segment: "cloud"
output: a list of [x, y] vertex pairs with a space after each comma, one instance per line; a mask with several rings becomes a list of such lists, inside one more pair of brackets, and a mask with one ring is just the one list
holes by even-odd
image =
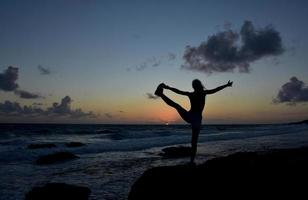
[[145, 62], [144, 62], [141, 64], [135, 67], [135, 68], [137, 71], [141, 71], [148, 67], [148, 64], [146, 60]]
[[14, 91], [17, 87], [18, 89], [18, 84], [16, 82], [18, 78], [18, 68], [10, 66], [2, 73], [0, 73], [0, 90], [7, 91]]
[[36, 99], [41, 98], [43, 97], [37, 94], [32, 93], [27, 91], [21, 90], [15, 90], [14, 93], [21, 98], [28, 99]]
[[176, 55], [172, 53], [168, 53], [167, 56], [168, 61], [171, 61], [176, 59]]
[[2, 90], [8, 92], [15, 92], [13, 93], [21, 98], [28, 99], [33, 99], [42, 98], [42, 96], [23, 90], [18, 90], [19, 86], [16, 82], [18, 78], [18, 73], [19, 69], [16, 67], [9, 66], [3, 73], [0, 73], [0, 90]]
[[182, 67], [185, 69], [200, 71], [209, 74], [216, 72], [233, 72], [236, 68], [241, 72], [250, 72], [250, 64], [255, 61], [268, 56], [274, 56], [282, 54], [284, 51], [281, 38], [279, 32], [274, 29], [273, 26], [269, 25], [264, 28], [256, 29], [250, 21], [245, 21], [239, 33], [236, 32], [230, 29], [220, 32], [208, 37], [207, 41], [203, 42], [197, 47], [187, 46], [183, 58], [186, 62]]
[[[149, 58], [144, 61], [138, 65], [137, 65], [134, 67], [132, 67], [138, 71], [141, 71], [149, 67], [157, 67], [165, 63], [170, 62], [176, 59], [176, 55], [172, 53], [168, 53], [168, 54], [162, 56]], [[128, 71], [130, 71], [130, 68], [125, 69]]]
[[96, 115], [91, 111], [89, 112], [85, 112], [81, 110], [83, 109], [79, 108], [75, 110], [71, 110], [68, 114], [68, 116], [72, 117], [73, 118], [79, 118], [86, 117], [95, 118], [98, 116]]
[[158, 96], [154, 95], [151, 93], [146, 93], [148, 99], [151, 99], [155, 100], [159, 98]]
[[153, 57], [152, 61], [152, 65], [151, 63], [152, 67], [158, 67], [160, 64], [161, 66], [162, 60], [158, 59], [154, 57]]
[[114, 118], [113, 117], [113, 115], [109, 113], [105, 113], [105, 116], [110, 119]]
[[74, 118], [87, 117], [94, 117], [95, 115], [91, 112], [83, 112], [80, 108], [72, 111], [71, 106], [72, 101], [71, 97], [67, 96], [66, 95], [63, 99], [62, 97], [61, 103], [56, 103], [58, 102], [53, 103], [52, 107], [47, 108], [47, 112], [50, 116], [50, 114], [54, 114], [58, 115], [74, 117]]
[[22, 106], [17, 102], [5, 101], [4, 103], [0, 103], [0, 114], [18, 116], [50, 116], [61, 117], [61, 116], [65, 117], [78, 118], [85, 117], [89, 117], [93, 118], [98, 117], [92, 112], [87, 112], [81, 111], [83, 110], [79, 108], [77, 109], [71, 109], [71, 107], [72, 99], [68, 96], [67, 96], [63, 98], [62, 99], [60, 103], [55, 102], [52, 106], [47, 108], [48, 109], [43, 109], [39, 107], [38, 108], [39, 104], [37, 104], [33, 106]]
[[298, 103], [303, 103], [308, 102], [308, 89], [307, 85], [306, 88], [304, 82], [298, 79], [294, 76], [295, 77], [291, 77], [289, 82], [288, 82], [283, 85], [282, 86], [275, 99], [273, 99], [273, 102], [276, 103], [286, 103], [289, 105], [295, 105]]
[[45, 114], [45, 111], [43, 109], [30, 106], [22, 106], [18, 103], [17, 102], [5, 101], [4, 103], [0, 103], [0, 114], [2, 114], [12, 116], [21, 116], [25, 115], [29, 116], [30, 115], [34, 116], [41, 115]]
[[69, 114], [71, 111], [70, 104], [71, 106], [72, 99], [68, 96], [64, 96], [66, 97], [62, 98], [61, 103], [54, 102], [52, 106], [48, 109], [49, 113], [54, 113], [62, 115]]
[[50, 69], [46, 68], [42, 67], [44, 66], [38, 65], [37, 67], [41, 75], [50, 75], [51, 73]]

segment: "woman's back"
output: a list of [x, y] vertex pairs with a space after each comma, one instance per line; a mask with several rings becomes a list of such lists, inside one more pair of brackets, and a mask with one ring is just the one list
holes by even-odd
[[190, 93], [189, 97], [191, 105], [191, 107], [190, 111], [195, 113], [202, 114], [203, 108], [204, 110], [205, 102], [205, 97], [206, 93], [203, 91], [195, 91], [191, 93]]

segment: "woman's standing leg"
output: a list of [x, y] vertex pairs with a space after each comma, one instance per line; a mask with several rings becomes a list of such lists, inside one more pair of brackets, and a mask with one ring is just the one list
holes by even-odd
[[200, 132], [200, 128], [192, 128], [192, 133], [191, 148], [192, 146], [191, 153], [191, 163], [194, 163], [194, 160], [196, 156], [197, 149], [198, 137]]

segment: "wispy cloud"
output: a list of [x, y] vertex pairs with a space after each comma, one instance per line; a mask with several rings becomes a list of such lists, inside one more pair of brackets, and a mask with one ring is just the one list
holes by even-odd
[[159, 97], [151, 93], [146, 93], [147, 98], [150, 99], [155, 100], [159, 98]]
[[130, 69], [136, 69], [134, 70], [141, 71], [147, 69], [145, 68], [154, 67], [158, 67], [163, 64], [168, 63], [176, 59], [176, 55], [173, 53], [169, 53], [167, 54], [162, 56], [156, 57], [155, 56], [147, 59], [141, 63], [131, 68], [128, 68], [125, 70], [130, 71], [132, 70]]
[[176, 59], [176, 55], [173, 53], [168, 53], [167, 56], [166, 56], [168, 61], [172, 61]]
[[275, 30], [273, 26], [269, 25], [264, 28], [256, 29], [251, 21], [245, 21], [239, 33], [229, 29], [230, 25], [224, 27], [229, 30], [222, 31], [208, 37], [207, 41], [202, 42], [198, 47], [187, 46], [183, 57], [186, 63], [182, 67], [189, 70], [194, 70], [210, 74], [214, 72], [233, 72], [236, 68], [241, 72], [250, 72], [250, 64], [255, 61], [268, 56], [274, 56], [282, 54], [284, 50], [279, 32]]
[[48, 68], [43, 67], [42, 65], [38, 65], [37, 67], [41, 75], [50, 75], [51, 73], [50, 69]]
[[110, 119], [114, 118], [113, 117], [113, 115], [109, 113], [105, 113], [105, 116]]
[[43, 97], [37, 94], [22, 90], [15, 90], [14, 93], [21, 98], [28, 99], [34, 99], [43, 98]]

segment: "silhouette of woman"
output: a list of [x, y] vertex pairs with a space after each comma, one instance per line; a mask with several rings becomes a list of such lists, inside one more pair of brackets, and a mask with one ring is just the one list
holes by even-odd
[[[175, 108], [184, 121], [191, 124], [192, 130], [191, 148], [192, 148], [191, 158], [190, 162], [193, 163], [196, 155], [198, 138], [201, 127], [202, 119], [202, 114], [205, 104], [205, 99], [206, 95], [215, 93], [227, 87], [231, 87], [233, 83], [229, 80], [227, 84], [218, 87], [214, 89], [209, 90], [205, 89], [200, 80], [196, 79], [192, 81], [192, 86], [194, 90], [193, 92], [188, 92], [179, 90], [166, 85], [162, 83], [156, 88], [155, 94], [163, 99], [165, 103], [174, 108]], [[189, 97], [191, 108], [189, 111], [186, 110], [166, 96], [163, 92], [163, 89], [167, 89], [181, 95], [185, 95]]]

